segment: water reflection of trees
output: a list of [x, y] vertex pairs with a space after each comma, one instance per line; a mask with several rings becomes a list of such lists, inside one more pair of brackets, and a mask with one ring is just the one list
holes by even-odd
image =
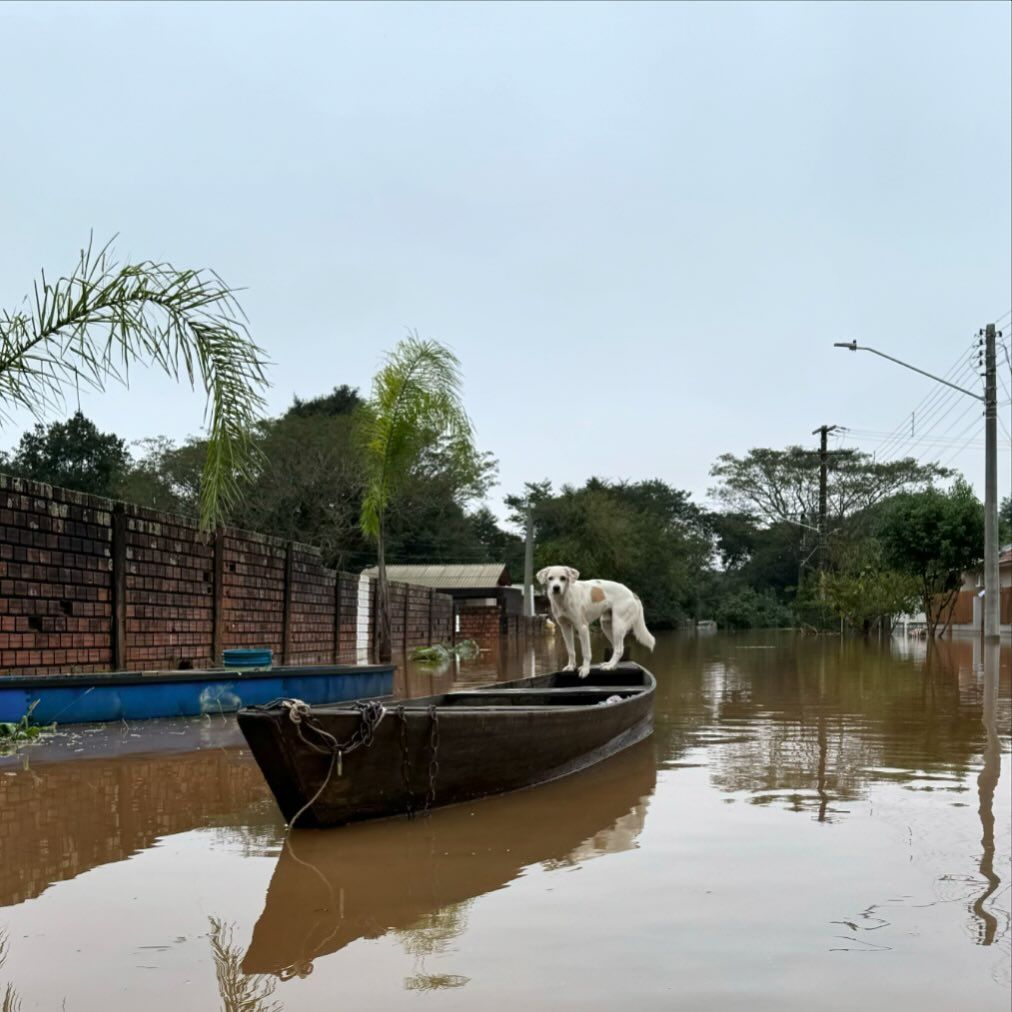
[[[691, 749], [705, 747], [713, 781], [722, 790], [747, 793], [756, 804], [781, 803], [796, 811], [814, 811], [821, 820], [842, 814], [841, 804], [862, 796], [870, 780], [918, 781], [922, 788], [966, 790], [960, 783], [977, 765], [986, 745], [980, 720], [984, 686], [974, 670], [974, 644], [943, 642], [925, 656], [902, 656], [850, 642], [832, 644], [795, 637], [763, 650], [746, 642], [739, 647], [705, 640], [679, 645], [672, 660], [675, 678], [661, 680], [658, 703], [658, 733], [667, 764], [675, 763]], [[1008, 725], [1008, 693], [1000, 694], [995, 683], [995, 739], [998, 725]]]
[[248, 975], [241, 971], [242, 953], [233, 940], [234, 925], [214, 917], [209, 917], [211, 929], [209, 936], [217, 983], [222, 1005], [222, 1012], [282, 1012], [284, 1006], [271, 998], [278, 983], [274, 978], [264, 975]]
[[[12, 983], [8, 981], [3, 985], [3, 989], [0, 993], [0, 1012], [20, 1012], [22, 1005], [20, 996]], [[0, 970], [3, 970], [9, 955], [9, 939], [6, 931], [0, 931]]]
[[432, 974], [427, 972], [426, 965], [427, 956], [446, 954], [452, 946], [453, 941], [465, 932], [467, 924], [467, 912], [473, 901], [469, 900], [432, 910], [421, 917], [410, 928], [395, 929], [393, 933], [406, 953], [414, 958], [414, 973], [405, 979], [404, 985], [407, 990], [427, 991], [461, 987], [470, 979], [461, 975], [444, 973]]

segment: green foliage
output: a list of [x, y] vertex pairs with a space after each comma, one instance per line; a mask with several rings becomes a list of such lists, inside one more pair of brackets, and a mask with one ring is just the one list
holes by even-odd
[[481, 506], [466, 518], [472, 535], [480, 546], [483, 557], [477, 561], [503, 562], [516, 583], [522, 580], [524, 568], [525, 546], [524, 538], [502, 529], [496, 516], [487, 507]]
[[[720, 456], [710, 472], [721, 483], [710, 492], [732, 512], [746, 513], [767, 524], [790, 521], [815, 525], [819, 513], [820, 451], [791, 445], [783, 450], [755, 448], [742, 458], [727, 453]], [[922, 487], [950, 473], [932, 464], [922, 465], [912, 458], [886, 462], [875, 461], [871, 455], [854, 449], [840, 449], [829, 452], [827, 463], [827, 514], [831, 520], [838, 520], [864, 510], [901, 490]]]
[[292, 405], [285, 414], [284, 418], [323, 416], [351, 416], [364, 404], [357, 389], [344, 385], [337, 387], [329, 394], [305, 400], [295, 396]]
[[185, 378], [192, 386], [199, 382], [206, 392], [208, 440], [201, 485], [200, 516], [203, 527], [212, 528], [238, 499], [243, 485], [255, 474], [257, 462], [252, 432], [263, 404], [264, 362], [260, 349], [252, 342], [234, 292], [211, 272], [177, 269], [169, 264], [145, 261], [120, 267], [115, 264], [108, 244], [95, 252], [89, 243], [71, 274], [49, 283], [44, 272], [25, 308], [0, 313], [0, 411], [24, 408], [38, 416], [62, 406], [65, 392], [81, 383], [102, 390], [111, 378], [127, 384], [131, 367], [137, 363], [155, 365], [174, 379]]
[[591, 479], [581, 488], [565, 486], [555, 495], [547, 483], [528, 487], [526, 494], [506, 499], [518, 518], [531, 500], [537, 535], [535, 569], [554, 564], [570, 565], [579, 570], [584, 578], [601, 577], [625, 583], [641, 597], [648, 622], [659, 627], [672, 626], [696, 609], [697, 582], [710, 554], [710, 541], [701, 510], [690, 501], [689, 494], [655, 480], [633, 483]]
[[1012, 497], [1006, 497], [1001, 502], [999, 510], [999, 541], [1004, 545], [1012, 541]]
[[473, 640], [461, 640], [455, 644], [438, 644], [425, 647], [417, 647], [412, 650], [411, 659], [421, 664], [435, 665], [442, 664], [453, 658], [464, 660], [475, 659], [480, 653], [479, 645]]
[[[206, 441], [192, 438], [178, 447], [169, 439], [160, 436], [140, 440], [135, 444], [141, 451], [140, 457], [133, 462], [119, 484], [119, 499], [167, 512], [188, 515], [197, 515], [199, 511], [201, 481], [206, 453]], [[241, 507], [241, 500], [232, 505], [222, 517], [222, 521], [230, 521]]]
[[445, 346], [412, 335], [398, 344], [374, 379], [371, 398], [358, 414], [360, 443], [366, 481], [359, 522], [363, 534], [376, 544], [378, 572], [377, 603], [377, 656], [381, 661], [390, 657], [390, 622], [388, 589], [386, 581], [386, 519], [393, 505], [411, 500], [410, 488], [423, 480], [447, 480], [457, 504], [484, 493], [490, 479], [490, 461], [475, 449], [471, 425], [460, 399], [459, 361]]
[[10, 455], [0, 453], [0, 469], [14, 475], [99, 496], [116, 498], [130, 464], [130, 456], [122, 439], [111, 433], [101, 433], [95, 424], [78, 411], [65, 422], [53, 422], [47, 426], [39, 423], [23, 434], [17, 446]]
[[747, 585], [721, 595], [711, 615], [719, 628], [735, 630], [766, 628], [787, 628], [793, 626], [795, 621], [791, 608], [780, 602], [772, 590], [758, 591]]
[[778, 523], [762, 526], [749, 514], [731, 513], [709, 515], [706, 521], [716, 540], [716, 547], [726, 575], [734, 578], [735, 584], [748, 586], [760, 591], [772, 591], [780, 600], [789, 600], [796, 594], [799, 571], [799, 562], [804, 532], [794, 524]]
[[[718, 607], [722, 596], [736, 597], [745, 586], [759, 593], [771, 592], [784, 604], [791, 602], [800, 621], [821, 626], [840, 617], [833, 607], [844, 604], [844, 587], [870, 579], [871, 569], [861, 577], [850, 568], [840, 573], [839, 598], [830, 603], [818, 581], [825, 576], [819, 563], [820, 450], [793, 446], [785, 449], [757, 448], [742, 457], [724, 453], [710, 471], [720, 484], [710, 492], [726, 509], [709, 520], [724, 571], [711, 607]], [[827, 518], [825, 534], [826, 561], [830, 574], [842, 568], [840, 561], [854, 555], [874, 531], [883, 502], [899, 492], [920, 490], [938, 477], [949, 473], [933, 465], [922, 465], [911, 458], [883, 463], [855, 449], [829, 451], [827, 462]], [[898, 590], [882, 572], [879, 591]], [[854, 602], [848, 598], [848, 613], [854, 613]]]
[[30, 705], [27, 711], [18, 722], [0, 722], [0, 748], [33, 741], [40, 737], [44, 732], [53, 730], [56, 725], [40, 725], [32, 722], [32, 714], [40, 701], [35, 700]]
[[472, 429], [460, 400], [459, 362], [448, 349], [434, 341], [424, 341], [413, 335], [400, 343], [374, 378], [372, 396], [360, 415], [360, 435], [367, 483], [359, 520], [364, 534], [375, 541], [380, 539], [384, 514], [403, 492], [413, 473], [446, 471], [447, 462], [460, 479], [465, 494], [480, 487], [481, 460], [473, 444]]
[[932, 634], [959, 591], [963, 572], [978, 567], [983, 557], [984, 516], [982, 506], [967, 483], [959, 478], [947, 492], [932, 488], [922, 492], [902, 494], [893, 498], [883, 512], [879, 533], [884, 564], [916, 580], [929, 627]]
[[887, 566], [883, 561], [882, 547], [877, 540], [868, 539], [849, 554], [839, 570], [827, 573], [821, 583], [826, 603], [835, 615], [865, 634], [877, 619], [891, 620], [897, 615], [914, 610], [920, 597], [920, 587], [915, 577]]

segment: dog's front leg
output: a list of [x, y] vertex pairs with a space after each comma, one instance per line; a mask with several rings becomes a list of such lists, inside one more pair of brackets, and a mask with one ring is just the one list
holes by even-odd
[[579, 669], [579, 678], [587, 678], [590, 672], [591, 658], [591, 648], [589, 624], [585, 623], [580, 626], [579, 631], [582, 663]]
[[563, 671], [572, 671], [576, 669], [576, 656], [573, 626], [568, 621], [560, 620], [559, 624], [566, 647], [568, 656], [568, 662]]

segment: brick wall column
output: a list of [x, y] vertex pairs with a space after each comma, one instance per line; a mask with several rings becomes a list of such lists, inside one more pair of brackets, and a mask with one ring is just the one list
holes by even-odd
[[224, 581], [225, 565], [224, 552], [225, 533], [223, 528], [218, 528], [214, 535], [212, 586], [212, 664], [223, 665], [224, 623]]
[[111, 664], [112, 670], [123, 670], [126, 664], [126, 645], [127, 599], [126, 586], [127, 568], [126, 545], [127, 520], [124, 503], [118, 502], [113, 505], [112, 520], [111, 560], [112, 607]]
[[294, 582], [294, 560], [293, 541], [288, 541], [285, 545], [285, 560], [282, 623], [282, 664], [287, 664], [291, 662], [292, 652], [292, 602]]

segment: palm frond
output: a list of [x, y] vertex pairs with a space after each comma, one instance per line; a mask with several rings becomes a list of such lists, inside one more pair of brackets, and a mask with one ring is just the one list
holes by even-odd
[[452, 449], [463, 446], [473, 449], [471, 423], [461, 403], [459, 361], [449, 349], [435, 341], [423, 340], [413, 334], [398, 344], [374, 379], [371, 399], [362, 412], [362, 434], [368, 479], [361, 515], [362, 530], [369, 537], [378, 538], [382, 517], [424, 449], [442, 440]]
[[208, 447], [201, 486], [200, 524], [208, 530], [221, 521], [257, 468], [257, 452], [251, 433], [263, 410], [266, 360], [252, 339], [234, 291], [211, 271], [179, 270], [170, 264], [147, 261], [117, 267], [109, 243], [95, 251], [89, 241], [72, 273], [51, 283], [43, 272], [33, 294], [18, 311], [0, 311], [0, 420], [9, 419], [11, 410], [23, 408], [40, 418], [63, 405], [65, 393], [81, 384], [101, 391], [111, 379], [128, 384], [131, 365], [154, 364], [175, 380], [184, 379], [194, 388], [199, 381], [207, 397], [204, 420], [207, 427]]

